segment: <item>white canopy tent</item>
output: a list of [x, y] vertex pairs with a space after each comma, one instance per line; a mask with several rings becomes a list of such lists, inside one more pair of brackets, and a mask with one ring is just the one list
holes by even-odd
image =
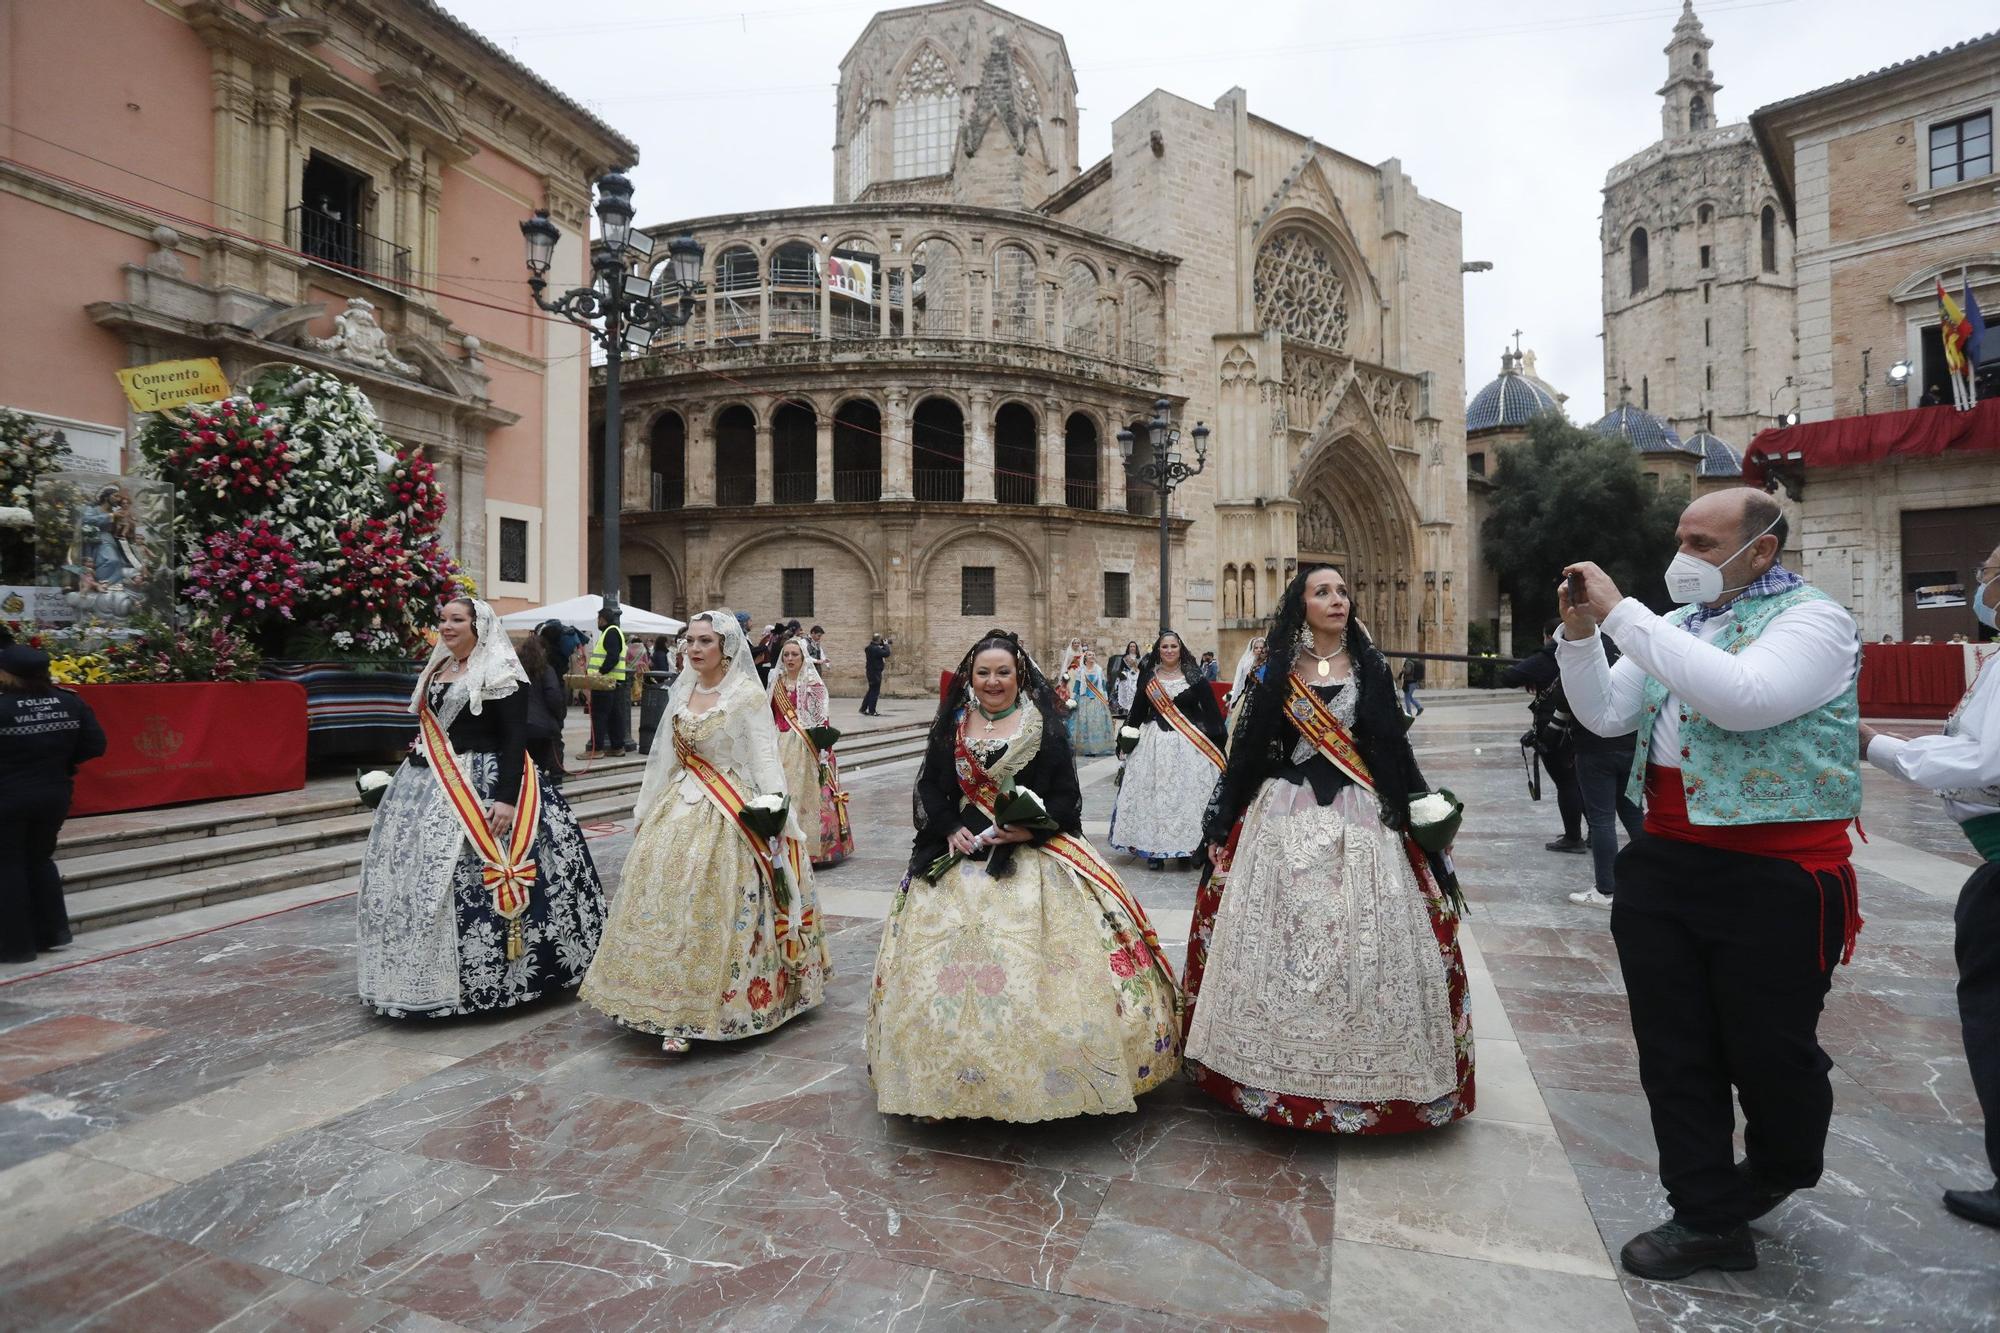
[[[509, 631], [527, 632], [551, 618], [586, 632], [595, 632], [597, 616], [603, 604], [601, 594], [586, 594], [542, 607], [513, 612], [499, 618], [501, 625]], [[621, 605], [620, 626], [629, 635], [675, 635], [685, 630], [685, 622], [627, 605]]]

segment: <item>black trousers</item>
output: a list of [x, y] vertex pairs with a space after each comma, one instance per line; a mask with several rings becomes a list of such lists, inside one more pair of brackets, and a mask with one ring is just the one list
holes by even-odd
[[1617, 825], [1623, 823], [1629, 839], [1641, 836], [1642, 812], [1624, 793], [1632, 766], [1633, 753], [1630, 748], [1615, 749], [1579, 748], [1575, 754], [1575, 772], [1580, 799], [1589, 830], [1595, 890], [1608, 896], [1615, 892], [1615, 858], [1618, 851]]
[[63, 897], [61, 878], [52, 856], [65, 816], [59, 814], [49, 817], [0, 817], [0, 961], [19, 962], [32, 961], [38, 952], [70, 943], [72, 938]]
[[1618, 854], [1611, 925], [1627, 990], [1642, 1082], [1655, 1132], [1661, 1178], [1677, 1221], [1705, 1230], [1725, 1230], [1749, 1216], [1747, 1190], [1734, 1168], [1732, 1087], [1743, 1109], [1748, 1164], [1767, 1181], [1796, 1189], [1812, 1187], [1820, 1178], [1833, 1103], [1829, 1059], [1817, 1042], [1817, 1025], [1844, 939], [1846, 896], [1835, 874], [1808, 872], [1790, 861], [1720, 850], [1643, 834]]
[[1574, 748], [1566, 744], [1560, 748], [1544, 753], [1543, 766], [1554, 782], [1564, 838], [1574, 841], [1581, 841], [1584, 806], [1578, 779]]
[[864, 713], [873, 713], [878, 705], [882, 681], [881, 676], [869, 676], [867, 682], [868, 688], [859, 709]]
[[594, 691], [589, 695], [593, 748], [601, 751], [621, 751], [630, 744], [631, 696], [629, 683], [621, 681], [616, 689], [608, 691]]
[[1984, 1120], [1986, 1151], [1996, 1178], [2000, 1178], [2000, 863], [1989, 862], [1973, 873], [1963, 889], [1955, 913], [1956, 930], [1955, 949], [1959, 978], [1957, 993], [1968, 1064]]

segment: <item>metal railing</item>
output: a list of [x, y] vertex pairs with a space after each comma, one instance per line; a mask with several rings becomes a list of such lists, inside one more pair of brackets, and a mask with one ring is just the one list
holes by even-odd
[[411, 279], [411, 253], [408, 247], [398, 246], [385, 238], [369, 233], [350, 221], [299, 204], [285, 211], [288, 241], [293, 248], [314, 259], [362, 277], [396, 287], [407, 286]]
[[964, 498], [964, 473], [962, 468], [917, 468], [913, 477], [913, 492], [916, 500], [934, 502], [962, 502]]
[[1100, 508], [1101, 487], [1096, 481], [1069, 480], [1065, 482], [1065, 506], [1093, 510]]
[[679, 509], [685, 506], [685, 478], [680, 476], [668, 477], [656, 473], [651, 476], [651, 508], [655, 511]]
[[833, 473], [833, 499], [837, 502], [873, 502], [881, 499], [882, 485], [880, 469], [863, 470], [840, 470]]
[[1004, 472], [996, 470], [994, 479], [996, 502], [1001, 504], [1032, 505], [1036, 503], [1037, 478], [1010, 471]]
[[740, 476], [718, 476], [716, 483], [716, 503], [720, 506], [745, 506], [754, 504], [756, 500], [756, 480], [754, 475]]
[[927, 306], [913, 313], [911, 334], [917, 337], [964, 337], [967, 327], [964, 309], [950, 306]]
[[775, 504], [803, 504], [816, 502], [817, 497], [817, 477], [812, 473], [775, 474], [773, 481]]

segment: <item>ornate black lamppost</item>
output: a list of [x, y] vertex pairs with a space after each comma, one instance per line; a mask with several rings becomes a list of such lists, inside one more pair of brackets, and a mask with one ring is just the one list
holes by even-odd
[[619, 520], [622, 490], [621, 362], [627, 350], [643, 355], [661, 329], [685, 325], [692, 316], [702, 268], [703, 248], [686, 234], [669, 243], [669, 264], [657, 290], [645, 271], [652, 265], [653, 237], [633, 229], [632, 182], [617, 168], [596, 181], [598, 235], [591, 248], [592, 286], [567, 290], [551, 302], [544, 298], [553, 253], [562, 233], [543, 209], [519, 224], [527, 246], [528, 281], [537, 306], [583, 327], [606, 353], [601, 559], [604, 609], [615, 613], [619, 607]]
[[1159, 542], [1160, 628], [1166, 630], [1170, 605], [1169, 582], [1170, 552], [1169, 503], [1172, 492], [1184, 481], [1204, 471], [1209, 429], [1199, 421], [1193, 431], [1196, 461], [1191, 467], [1184, 462], [1178, 450], [1182, 432], [1171, 423], [1171, 401], [1162, 397], [1154, 403], [1154, 416], [1147, 424], [1152, 458], [1136, 468], [1129, 466], [1137, 439], [1129, 428], [1116, 433], [1122, 456], [1127, 463], [1128, 485], [1133, 478], [1153, 486], [1158, 494]]

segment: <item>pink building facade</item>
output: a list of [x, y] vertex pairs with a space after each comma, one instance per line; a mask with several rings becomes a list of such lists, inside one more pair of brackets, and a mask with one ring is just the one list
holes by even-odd
[[117, 369], [168, 359], [215, 356], [239, 387], [270, 365], [292, 362], [334, 373], [362, 388], [395, 438], [425, 447], [448, 487], [450, 548], [502, 611], [582, 592], [586, 522], [583, 461], [590, 357], [581, 331], [537, 315], [527, 295], [519, 219], [545, 207], [566, 233], [549, 279], [560, 289], [586, 282], [590, 181], [610, 167], [636, 161], [636, 147], [428, 0], [352, 0], [338, 5], [282, 8], [249, 0], [69, 0], [0, 5], [0, 303], [0, 403], [62, 427], [82, 465], [129, 469], [136, 424], [115, 377]]

